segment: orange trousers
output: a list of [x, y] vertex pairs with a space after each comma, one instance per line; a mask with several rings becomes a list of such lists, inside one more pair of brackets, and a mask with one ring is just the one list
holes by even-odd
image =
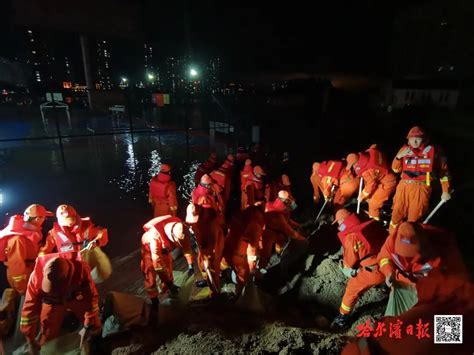
[[370, 198], [368, 202], [369, 212], [369, 216], [374, 219], [379, 220], [380, 214], [380, 210], [384, 204], [390, 197], [395, 190], [397, 185], [395, 180], [391, 182], [386, 184], [380, 184]]
[[225, 261], [228, 265], [232, 267], [237, 276], [237, 282], [236, 291], [238, 295], [248, 280], [250, 276], [250, 269], [249, 264], [247, 260], [247, 255], [233, 254], [234, 255], [229, 255], [225, 257]]
[[173, 265], [171, 251], [166, 255], [162, 255], [162, 262], [165, 266], [167, 270], [159, 271], [155, 270], [152, 261], [151, 256], [143, 258], [141, 264], [141, 268], [144, 275], [144, 283], [145, 289], [150, 299], [158, 296], [158, 292], [156, 279], [158, 275], [161, 281], [161, 285], [160, 285], [162, 292], [167, 290], [166, 282], [173, 281]]
[[271, 258], [273, 250], [273, 246], [276, 245], [280, 247], [284, 246], [287, 240], [287, 238], [283, 234], [275, 232], [266, 228], [263, 232], [262, 241], [262, 248], [260, 252], [260, 258], [258, 264], [260, 268], [265, 268], [268, 264]]
[[[198, 266], [202, 274], [204, 279], [208, 282], [210, 288], [213, 294], [219, 292], [220, 288], [220, 277], [222, 253], [224, 245], [224, 241], [222, 238], [222, 241], [217, 243], [216, 249], [212, 250], [199, 250], [198, 257]], [[204, 263], [207, 262], [208, 266], [209, 272], [212, 278], [213, 284], [210, 282], [209, 277], [205, 270]]]
[[432, 189], [424, 183], [414, 182], [410, 180], [401, 180], [397, 186], [395, 195], [393, 200], [392, 215], [390, 225], [390, 231], [396, 228], [398, 224], [404, 221], [413, 222], [418, 222], [426, 213], [428, 211], [430, 198]]
[[[65, 304], [47, 304], [43, 303], [40, 316], [40, 338], [39, 342], [41, 346], [46, 342], [59, 336], [62, 328], [64, 318], [67, 310], [71, 310], [80, 322], [83, 322], [85, 313], [87, 311], [85, 302], [78, 301], [74, 300]], [[100, 326], [100, 320], [97, 318], [93, 323], [95, 327]]]
[[357, 301], [360, 296], [369, 289], [375, 286], [384, 282], [385, 278], [383, 274], [379, 272], [376, 266], [373, 271], [369, 271], [364, 268], [360, 270], [356, 277], [351, 277], [348, 282], [346, 288], [342, 301], [340, 308], [340, 313], [345, 314], [349, 314], [352, 310]]

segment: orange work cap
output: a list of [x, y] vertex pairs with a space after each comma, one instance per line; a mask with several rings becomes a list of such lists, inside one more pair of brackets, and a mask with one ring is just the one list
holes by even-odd
[[405, 257], [413, 257], [417, 255], [420, 251], [420, 231], [417, 231], [416, 225], [411, 222], [403, 222], [398, 228], [396, 233], [397, 233], [395, 240], [395, 252], [399, 255]]
[[288, 200], [290, 196], [289, 195], [288, 191], [282, 190], [281, 189], [278, 193], [278, 198], [282, 200]]
[[352, 169], [351, 168], [359, 159], [359, 158], [358, 154], [354, 153], [351, 153], [347, 155], [346, 160], [347, 163], [346, 170]]
[[208, 185], [212, 183], [213, 181], [211, 177], [207, 174], [205, 174], [201, 177], [200, 182], [201, 184], [205, 184]]
[[45, 265], [43, 271], [42, 290], [47, 293], [59, 288], [66, 280], [69, 272], [70, 266], [69, 262], [65, 259], [60, 257], [56, 257], [48, 261]]
[[186, 220], [185, 218], [186, 223], [193, 224], [198, 222], [199, 217], [197, 213], [196, 206], [192, 203], [191, 203], [187, 206], [186, 213]]
[[253, 171], [255, 175], [266, 175], [266, 174], [262, 168], [262, 167], [257, 165], [257, 166], [254, 167]]
[[342, 222], [351, 214], [347, 209], [341, 208], [343, 209], [340, 209], [336, 212], [334, 222], [333, 220], [332, 224], [336, 224], [338, 221]]
[[169, 173], [171, 170], [171, 166], [167, 164], [162, 164], [160, 168], [160, 172], [165, 173]]
[[50, 217], [54, 216], [54, 213], [46, 210], [47, 209], [43, 206], [38, 204], [32, 204], [26, 208], [24, 212], [24, 216], [29, 218], [44, 217]]
[[76, 210], [70, 205], [62, 204], [57, 208], [56, 212], [56, 216], [60, 225], [62, 225], [61, 221], [62, 222], [67, 220], [71, 221], [75, 221], [77, 214]]
[[420, 127], [416, 126], [412, 127], [408, 133], [407, 138], [416, 137], [424, 137], [424, 132]]

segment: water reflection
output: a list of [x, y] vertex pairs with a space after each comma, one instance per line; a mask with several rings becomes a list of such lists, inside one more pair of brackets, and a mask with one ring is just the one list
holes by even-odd
[[200, 163], [197, 161], [191, 161], [187, 167], [186, 165], [186, 161], [183, 167], [184, 174], [183, 177], [183, 183], [178, 187], [178, 191], [181, 195], [182, 200], [189, 202], [191, 202], [191, 198], [192, 192], [195, 188], [194, 177], [197, 169]]

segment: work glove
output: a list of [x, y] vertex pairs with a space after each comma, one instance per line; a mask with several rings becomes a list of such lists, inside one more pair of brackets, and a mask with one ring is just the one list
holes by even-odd
[[89, 328], [84, 327], [79, 331], [80, 339], [80, 348], [82, 348], [84, 344], [88, 342], [90, 338], [91, 334], [91, 332]]
[[411, 149], [410, 147], [406, 147], [406, 148], [399, 152], [396, 157], [397, 159], [401, 159], [407, 155], [411, 153]]
[[189, 265], [188, 266], [187, 273], [188, 277], [192, 277], [190, 276], [194, 275], [194, 268], [192, 264], [191, 264]]
[[31, 340], [33, 341], [28, 341], [28, 354], [31, 355], [39, 355], [40, 353], [41, 346], [39, 344], [36, 340]]
[[449, 192], [443, 192], [441, 196], [441, 200], [443, 200], [445, 202], [449, 201], [451, 198], [451, 196]]
[[180, 288], [177, 286], [171, 281], [170, 281], [166, 283], [166, 285], [168, 288], [171, 294], [176, 295], [179, 293]]
[[393, 285], [394, 281], [393, 273], [389, 273], [391, 274], [386, 275], [385, 279], [385, 283], [390, 289]]

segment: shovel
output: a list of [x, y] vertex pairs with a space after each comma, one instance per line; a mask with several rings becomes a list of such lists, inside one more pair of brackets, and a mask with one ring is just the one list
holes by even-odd
[[331, 189], [330, 197], [329, 199], [325, 199], [324, 203], [312, 224], [314, 225], [319, 219], [329, 200], [333, 198], [335, 189], [336, 187], [334, 184]]
[[[448, 201], [441, 199], [439, 203], [437, 205], [432, 211], [426, 218], [423, 222], [423, 224], [427, 224], [429, 221], [434, 215], [441, 207], [442, 206]], [[452, 194], [454, 191], [451, 192], [451, 193]]]
[[260, 314], [265, 312], [265, 308], [264, 304], [262, 300], [263, 296], [261, 291], [257, 288], [253, 280], [253, 277], [249, 277], [249, 279], [246, 284], [243, 290], [242, 294], [237, 301], [236, 306], [241, 309], [255, 313], [259, 313]]
[[360, 205], [361, 203], [360, 196], [362, 192], [363, 186], [363, 179], [362, 177], [360, 178], [359, 189], [357, 201], [357, 211], [356, 211], [358, 215], [360, 212]]

